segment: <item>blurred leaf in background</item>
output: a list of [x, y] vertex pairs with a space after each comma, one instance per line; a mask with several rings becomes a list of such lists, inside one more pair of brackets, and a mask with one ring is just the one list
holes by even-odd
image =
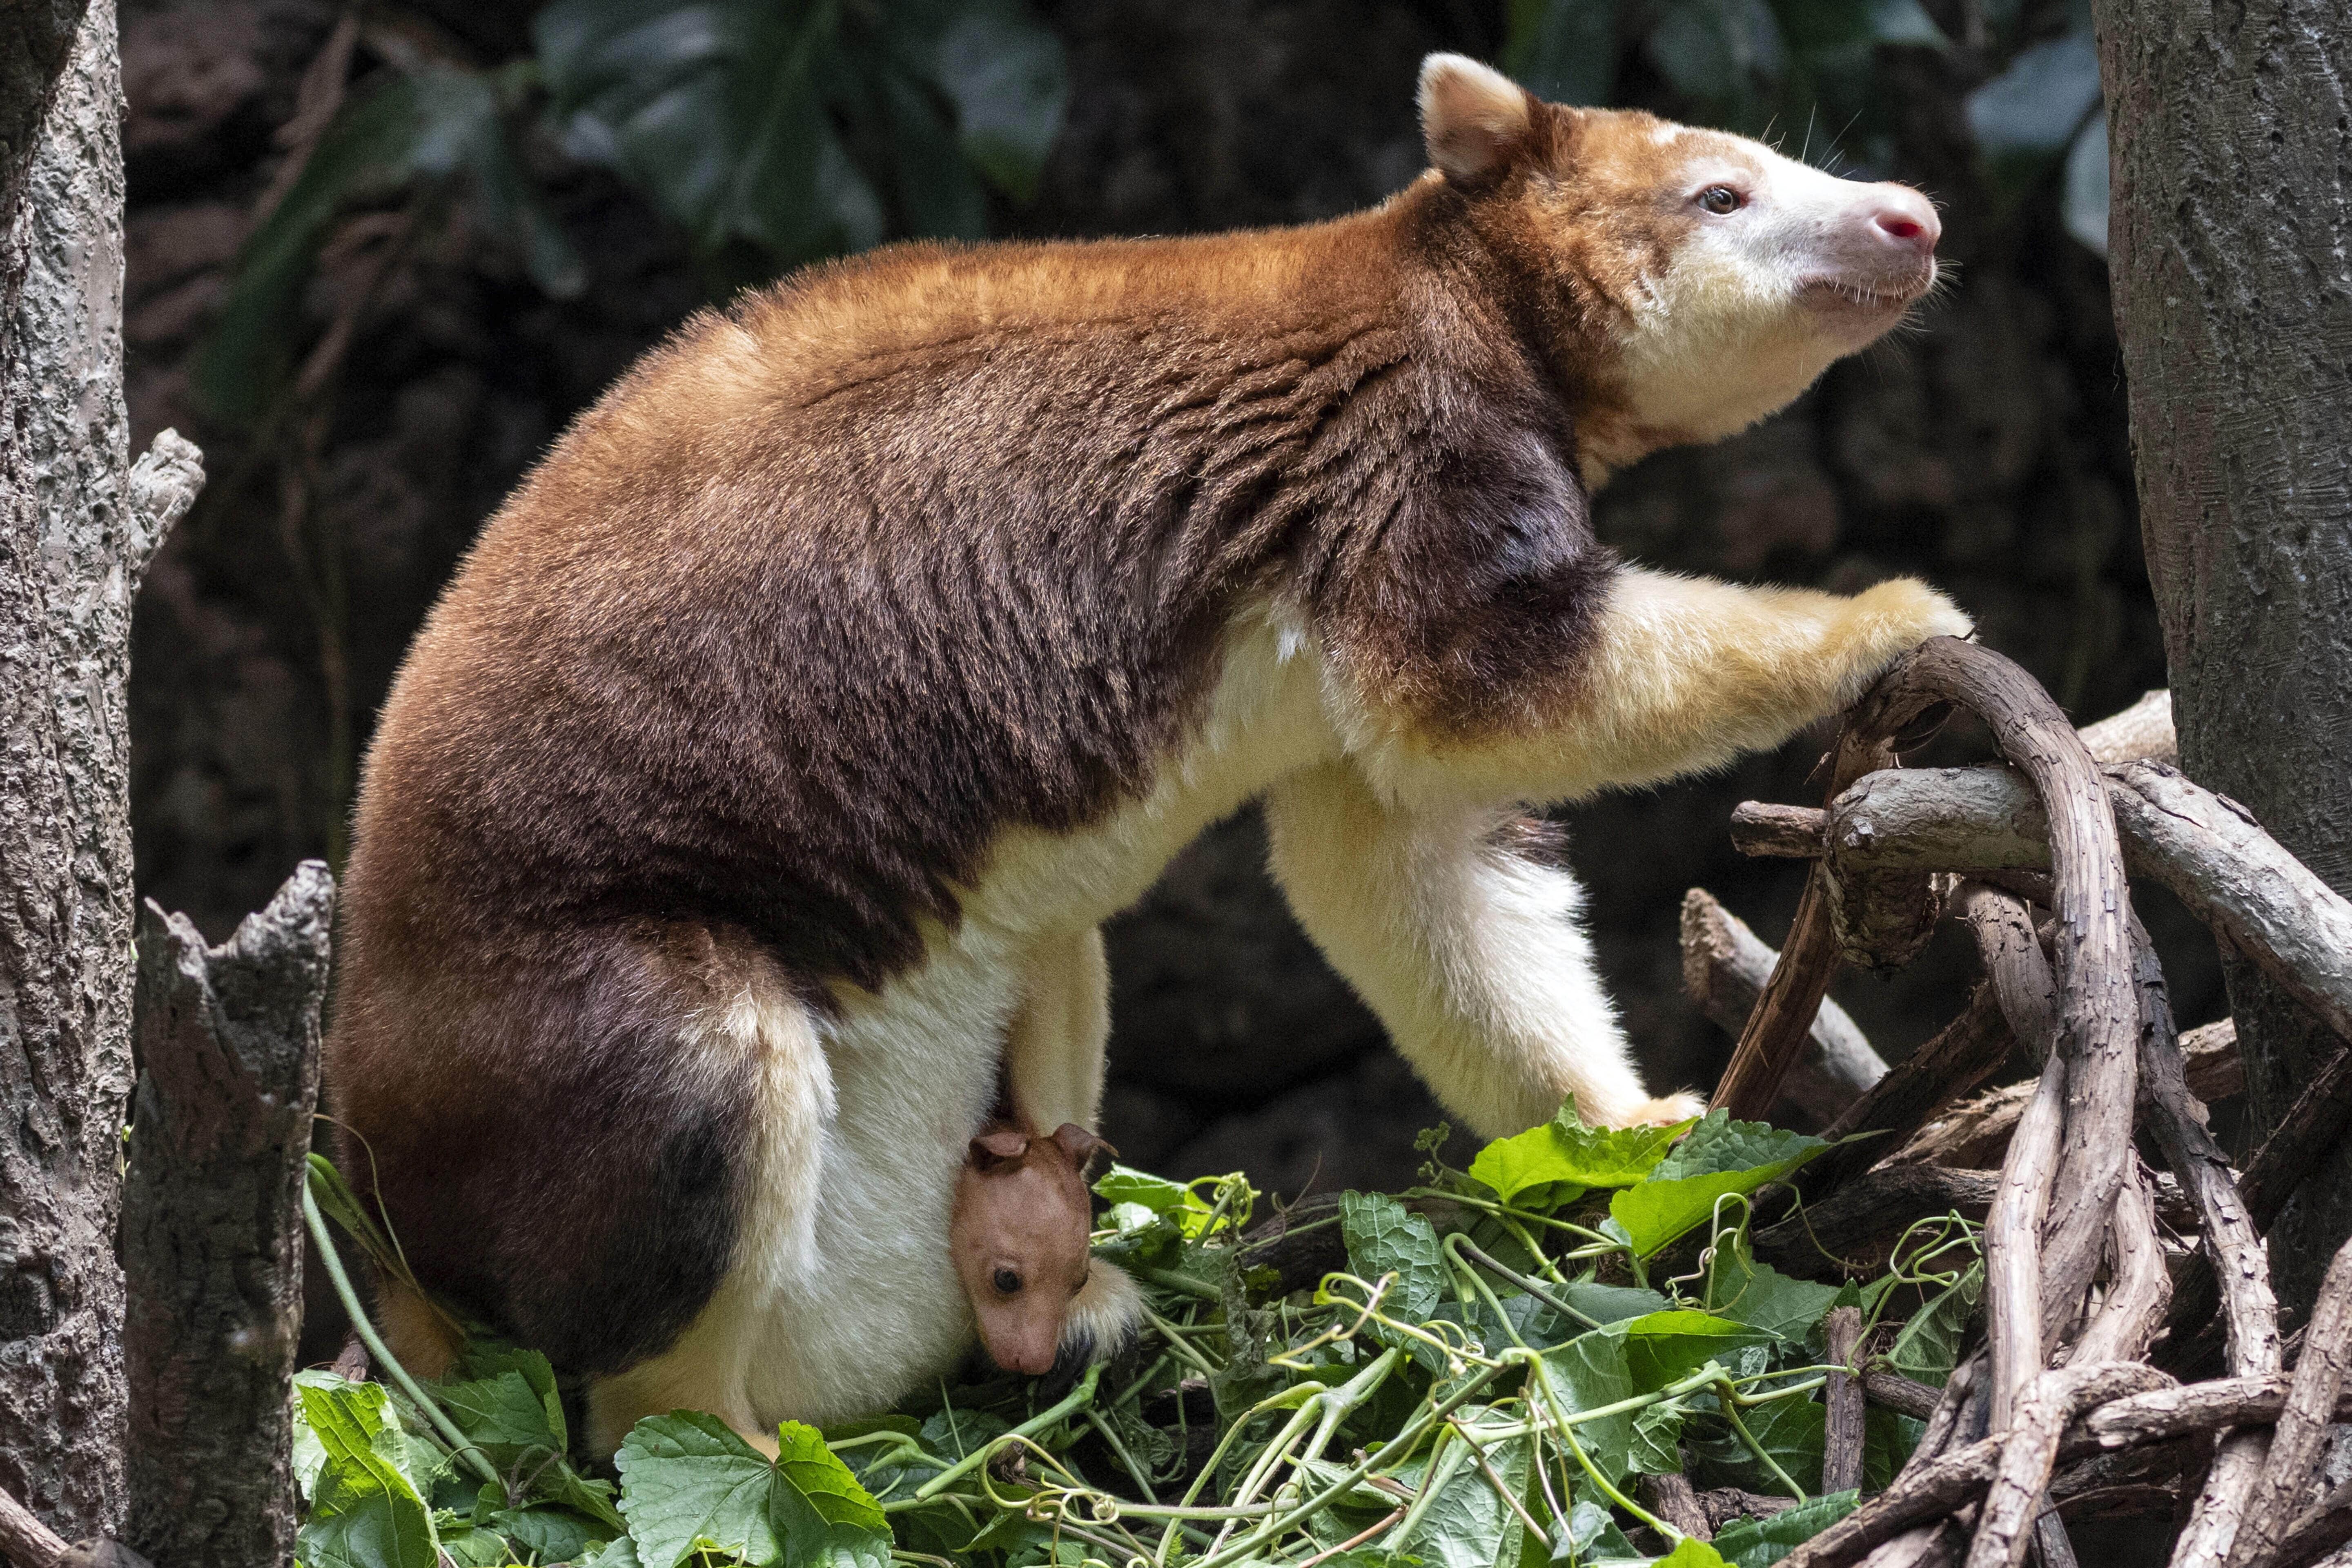
[[562, 142], [574, 157], [616, 168], [687, 229], [716, 286], [740, 284], [819, 257], [871, 246], [889, 233], [979, 238], [986, 229], [985, 185], [1020, 201], [1029, 197], [1061, 122], [1067, 88], [1060, 43], [1019, 0], [559, 0], [539, 15], [533, 29]]
[[391, 73], [345, 105], [322, 133], [298, 177], [241, 250], [226, 306], [199, 353], [195, 371], [197, 389], [215, 414], [239, 425], [259, 418], [284, 381], [307, 287], [335, 223], [356, 206], [421, 190], [439, 208], [460, 184], [472, 193], [474, 220], [492, 237], [518, 251], [535, 284], [556, 298], [578, 294], [586, 272], [523, 157], [515, 117], [530, 73], [527, 63], [498, 73], [473, 73], [434, 63]]
[[252, 425], [285, 393], [307, 288], [335, 226], [357, 209], [407, 201], [412, 222], [439, 223], [462, 193], [481, 229], [519, 254], [534, 283], [555, 298], [577, 294], [586, 276], [524, 153], [530, 100], [544, 88], [548, 129], [575, 160], [613, 168], [687, 231], [714, 296], [892, 236], [982, 237], [990, 187], [1013, 202], [1030, 199], [1062, 120], [1068, 89], [1061, 44], [1022, 0], [555, 0], [533, 22], [536, 56], [486, 73], [443, 63], [393, 63], [346, 104], [320, 135], [296, 181], [241, 250], [227, 304], [199, 354], [197, 390], [217, 416]]
[[[1956, 42], [1916, 0], [1510, 0], [1501, 64], [1532, 90], [1561, 101], [1595, 105], [1622, 101], [1626, 68], [1645, 65], [1669, 88], [1684, 118], [1797, 145], [1797, 154], [1866, 175], [1886, 170], [1901, 103], [1876, 54], [1882, 45], [1969, 51], [1990, 74], [1968, 102], [1968, 121], [1996, 199], [2011, 206], [2053, 179], [2062, 181], [2061, 210], [2069, 234], [2104, 257], [2107, 165], [2098, 72], [2086, 10], [2072, 0], [2053, 18], [2041, 6], [2030, 21], [2020, 0], [1971, 0], [1963, 9], [1968, 37]], [[2066, 30], [2047, 37], [2053, 19]]]

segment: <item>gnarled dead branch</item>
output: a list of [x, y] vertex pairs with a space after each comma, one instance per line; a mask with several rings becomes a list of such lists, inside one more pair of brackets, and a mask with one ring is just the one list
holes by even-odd
[[[1680, 938], [1685, 991], [1711, 1020], [1737, 1037], [1748, 1016], [1780, 955], [1704, 889], [1688, 890], [1681, 911]], [[1774, 1105], [1773, 1118], [1785, 1124], [1817, 1127], [1832, 1120], [1887, 1073], [1887, 1065], [1846, 1013], [1832, 1000], [1824, 999], [1811, 1025], [1808, 1047], [1789, 1070]]]

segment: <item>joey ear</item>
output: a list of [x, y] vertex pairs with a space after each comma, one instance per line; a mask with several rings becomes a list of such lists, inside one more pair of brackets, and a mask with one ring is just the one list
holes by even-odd
[[1417, 99], [1430, 163], [1452, 181], [1471, 184], [1498, 172], [1531, 128], [1534, 100], [1524, 89], [1493, 68], [1455, 53], [1433, 53], [1423, 59]]
[[981, 1133], [971, 1141], [968, 1150], [969, 1158], [976, 1169], [986, 1173], [999, 1163], [1020, 1160], [1027, 1152], [1031, 1139], [1026, 1134], [1008, 1128]]
[[1091, 1131], [1076, 1124], [1065, 1122], [1055, 1132], [1052, 1139], [1075, 1166], [1082, 1170], [1094, 1154], [1099, 1152], [1117, 1157], [1117, 1151]]

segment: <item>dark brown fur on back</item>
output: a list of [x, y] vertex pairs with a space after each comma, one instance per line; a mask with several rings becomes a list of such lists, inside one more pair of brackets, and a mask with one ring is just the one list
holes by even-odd
[[892, 251], [825, 268], [689, 326], [587, 414], [491, 525], [419, 639], [383, 716], [360, 807], [333, 1058], [342, 1115], [371, 1143], [385, 1201], [424, 1281], [583, 1373], [617, 1369], [666, 1343], [722, 1275], [739, 1207], [748, 1090], [681, 1069], [676, 1034], [758, 965], [822, 1008], [843, 984], [875, 990], [912, 963], [1004, 827], [1074, 828], [1142, 792], [1202, 710], [1228, 621], [1254, 593], [1293, 605], [1358, 686], [1441, 732], [1505, 726], [1573, 679], [1609, 563], [1591, 540], [1570, 436], [1589, 395], [1558, 321], [1557, 283], [1495, 262], [1505, 210], [1427, 181], [1378, 212], [1309, 229], [1190, 241]]

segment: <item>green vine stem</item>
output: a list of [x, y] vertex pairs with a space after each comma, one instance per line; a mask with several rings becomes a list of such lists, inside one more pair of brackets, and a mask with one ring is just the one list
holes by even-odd
[[450, 1446], [485, 1482], [505, 1489], [505, 1479], [389, 1351], [375, 1331], [358, 1297], [327, 1229], [324, 1220], [306, 1181], [301, 1200], [306, 1225], [338, 1296], [364, 1347]]

